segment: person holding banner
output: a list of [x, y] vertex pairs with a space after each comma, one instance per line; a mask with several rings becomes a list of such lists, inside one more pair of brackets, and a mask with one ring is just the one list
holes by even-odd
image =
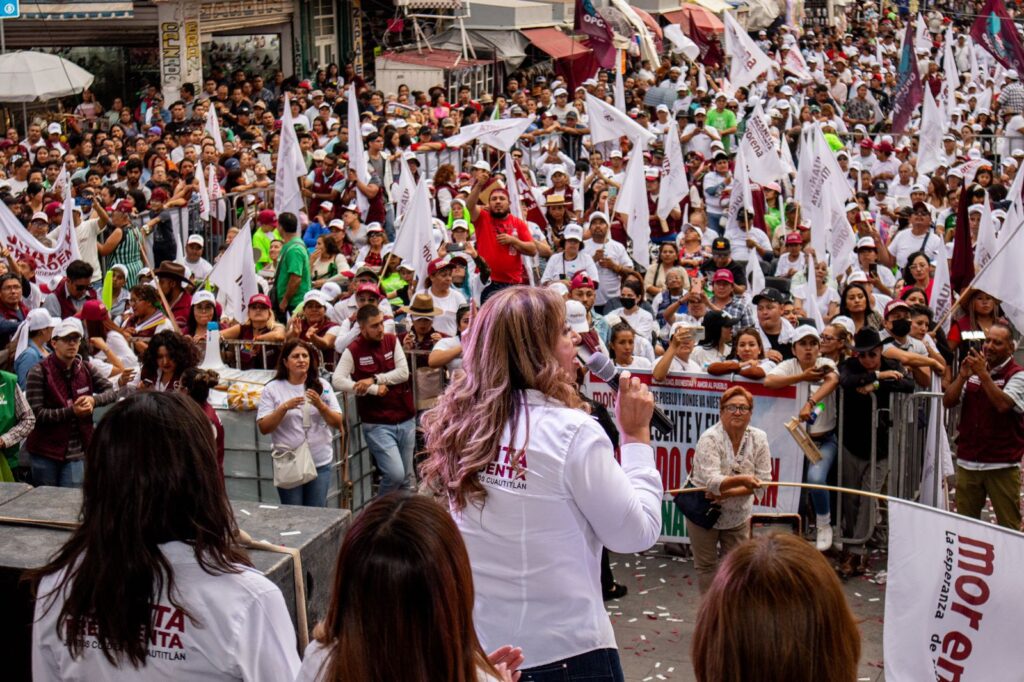
[[942, 403], [948, 409], [962, 403], [957, 441], [956, 490], [957, 511], [965, 516], [980, 518], [986, 499], [990, 499], [999, 525], [1016, 530], [1021, 530], [1020, 493], [1020, 463], [1024, 448], [1024, 369], [1014, 361], [1013, 354], [1016, 348], [1011, 327], [998, 321], [989, 327], [981, 354], [974, 347], [968, 351], [957, 375], [945, 392]]
[[583, 678], [604, 682], [620, 682], [624, 679], [612, 626], [602, 600], [600, 572], [601, 547], [617, 552], [643, 551], [655, 543], [660, 532], [663, 483], [657, 471], [649, 436], [654, 397], [638, 379], [625, 374], [620, 378], [616, 412], [621, 441], [621, 466], [615, 462], [612, 444], [602, 428], [584, 409], [575, 387], [576, 345], [580, 339], [567, 322], [565, 302], [549, 289], [518, 287], [495, 294], [481, 309], [463, 346], [465, 376], [457, 378], [423, 420], [428, 457], [422, 466], [423, 488], [445, 498], [467, 545], [476, 589], [476, 629], [485, 650], [511, 641], [522, 647], [525, 658], [522, 679], [537, 682]]
[[771, 459], [766, 432], [750, 425], [754, 404], [753, 395], [742, 386], [733, 386], [724, 392], [720, 401], [720, 421], [704, 432], [698, 441], [688, 482], [697, 487], [707, 487], [706, 496], [721, 506], [720, 516], [712, 528], [703, 528], [695, 523], [686, 523], [701, 594], [707, 593], [719, 562], [719, 548], [723, 556], [749, 538], [754, 492], [762, 487], [761, 480], [771, 480]]

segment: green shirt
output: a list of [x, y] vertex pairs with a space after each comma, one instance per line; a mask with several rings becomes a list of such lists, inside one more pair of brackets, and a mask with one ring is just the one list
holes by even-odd
[[273, 231], [268, 233], [261, 229], [257, 229], [253, 234], [252, 239], [253, 246], [260, 250], [260, 255], [255, 265], [257, 272], [263, 269], [271, 260], [269, 250], [271, 241], [275, 239], [281, 240], [281, 237], [276, 227]]
[[[735, 113], [728, 109], [723, 109], [720, 113], [717, 108], [713, 108], [707, 112], [706, 119], [706, 124], [720, 131], [735, 127], [737, 125], [737, 121]], [[722, 142], [727, 153], [730, 150], [732, 138], [732, 134], [722, 136]]]
[[288, 310], [294, 309], [301, 302], [303, 297], [311, 288], [311, 277], [309, 255], [304, 243], [300, 236], [295, 236], [283, 246], [279, 259], [275, 281], [275, 289], [278, 301], [283, 301], [291, 275], [299, 275], [300, 283], [294, 294], [288, 301]]

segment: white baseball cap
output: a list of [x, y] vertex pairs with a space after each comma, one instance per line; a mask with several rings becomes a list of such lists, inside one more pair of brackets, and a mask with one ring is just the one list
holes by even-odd
[[581, 302], [574, 300], [568, 300], [565, 302], [566, 310], [566, 322], [574, 332], [582, 334], [590, 331], [590, 327], [587, 319], [585, 306]]
[[200, 246], [204, 246], [204, 239], [202, 235], [198, 234], [193, 234], [188, 237], [186, 244], [189, 245], [196, 244]]
[[574, 239], [581, 242], [583, 241], [583, 228], [577, 224], [573, 223], [569, 223], [563, 230], [563, 239], [566, 240]]
[[76, 334], [81, 337], [85, 335], [81, 320], [73, 317], [63, 319], [55, 325], [52, 335], [52, 339], [57, 339], [62, 338]]
[[216, 304], [215, 295], [211, 292], [205, 289], [196, 292], [192, 297], [191, 304], [193, 307], [201, 303], [205, 303]]

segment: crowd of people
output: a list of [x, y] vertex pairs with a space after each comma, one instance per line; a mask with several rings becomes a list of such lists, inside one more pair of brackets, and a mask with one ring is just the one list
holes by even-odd
[[[164, 400], [131, 393], [185, 393], [173, 405], [204, 423], [223, 473], [223, 427], [206, 399], [218, 376], [198, 366], [214, 329], [245, 368], [276, 371], [259, 398], [256, 422], [278, 450], [309, 449], [316, 472], [305, 484], [278, 488], [282, 504], [326, 505], [335, 433], [345, 427], [340, 397], [352, 394], [384, 498], [362, 513], [340, 552], [333, 608], [299, 672], [297, 659], [278, 663], [300, 679], [383, 678], [364, 667], [389, 656], [362, 656], [407, 626], [395, 616], [362, 621], [365, 595], [411, 594], [420, 588], [448, 606], [443, 616], [423, 606], [422, 647], [450, 653], [423, 661], [424, 679], [507, 679], [548, 680], [565, 666], [621, 680], [612, 629], [600, 600], [622, 595], [608, 568], [607, 552], [648, 549], [659, 537], [663, 485], [651, 455], [647, 390], [624, 380], [615, 415], [583, 394], [578, 349], [604, 352], [622, 371], [719, 376], [797, 390], [798, 418], [821, 457], [805, 466], [804, 479], [878, 493], [887, 489], [890, 416], [879, 412], [895, 393], [941, 392], [946, 409], [960, 404], [955, 495], [957, 511], [978, 518], [990, 498], [1001, 526], [1020, 529], [1020, 460], [1024, 447], [1024, 374], [1013, 358], [1018, 334], [993, 295], [967, 288], [949, 314], [935, 314], [957, 239], [975, 243], [1018, 226], [1003, 222], [1023, 200], [1010, 192], [1024, 157], [1024, 84], [969, 37], [971, 17], [928, 12], [916, 37], [906, 31], [915, 16], [850, 5], [831, 28], [803, 29], [781, 22], [755, 38], [773, 66], [744, 88], [729, 86], [727, 65], [666, 53], [659, 63], [631, 56], [617, 93], [614, 70], [581, 81], [535, 69], [515, 73], [479, 97], [467, 84], [451, 102], [444, 88], [379, 90], [348, 67], [322, 69], [313, 79], [214, 69], [198, 94], [190, 84], [168, 100], [153, 84], [134, 105], [115, 99], [108, 110], [87, 91], [67, 124], [33, 121], [0, 139], [0, 199], [41, 246], [54, 247], [70, 191], [79, 256], [49, 288], [35, 279], [36, 261], [0, 251], [0, 334], [5, 476], [44, 485], [82, 486], [97, 522], [44, 571], [43, 587], [69, 586], [60, 621], [91, 617], [111, 592], [75, 590], [83, 575], [109, 576], [87, 560], [104, 527], [93, 466], [121, 443], [109, 423], [161, 414]], [[742, 564], [781, 571], [773, 562], [808, 562], [808, 577], [831, 557], [842, 578], [865, 572], [879, 508], [876, 501], [846, 494], [839, 528], [834, 497], [819, 489], [802, 501], [817, 556], [777, 539], [746, 545], [753, 503], [771, 474], [769, 447], [749, 391], [737, 386], [720, 395], [719, 419], [697, 442], [688, 484], [706, 489], [721, 513], [689, 533], [701, 591], [735, 617], [733, 582], [747, 580]], [[198, 539], [162, 518], [137, 533], [182, 547], [165, 550], [196, 581], [176, 580], [188, 605], [223, 579], [256, 598], [266, 619], [281, 609], [232, 548], [223, 499], [181, 514], [212, 537]], [[794, 198], [810, 130], [822, 133], [850, 191], [838, 229], [849, 231], [850, 254], [816, 250], [809, 210]], [[910, 36], [924, 86], [948, 105], [938, 167], [920, 170], [920, 114], [900, 133], [891, 130], [903, 36]], [[151, 627], [145, 602], [164, 599], [158, 590], [130, 595], [137, 610], [97, 622], [104, 655], [80, 645], [84, 625], [69, 626], [72, 651], [96, 666], [145, 662], [136, 633]], [[245, 225], [250, 227], [258, 288], [241, 320], [225, 315], [209, 276]], [[751, 189], [750, 204], [732, 211], [738, 149], [755, 116], [767, 128], [786, 173]], [[408, 205], [403, 186], [428, 186], [435, 256], [423, 270], [392, 251]], [[286, 101], [305, 165], [301, 211], [281, 211], [273, 205]], [[592, 141], [590, 98], [625, 102], [625, 113], [652, 138]], [[372, 557], [415, 542], [401, 524], [434, 530], [421, 555], [453, 562], [447, 569], [408, 558], [414, 579], [376, 570]], [[477, 142], [451, 146], [447, 141], [473, 122], [529, 119], [508, 155]], [[728, 664], [727, 634], [717, 629], [700, 636], [700, 679], [742, 679]], [[632, 161], [641, 162], [650, 223], [637, 227], [617, 207]], [[274, 646], [248, 638], [235, 672], [274, 652], [296, 648], [279, 627], [252, 626]], [[660, 198], [667, 187], [672, 134], [682, 148], [688, 191], [659, 218]], [[456, 526], [402, 493], [419, 485], [447, 502]], [[171, 585], [168, 563], [133, 563], [143, 579]], [[37, 664], [62, 671], [67, 650], [48, 640]], [[854, 628], [836, 607], [826, 626], [843, 629], [855, 670]], [[652, 87], [677, 93], [671, 104], [646, 105]], [[638, 230], [650, 239], [649, 252], [636, 252]], [[97, 430], [94, 411], [115, 404]], [[351, 92], [358, 100], [358, 121], [349, 117]], [[211, 211], [221, 196], [244, 197]]]

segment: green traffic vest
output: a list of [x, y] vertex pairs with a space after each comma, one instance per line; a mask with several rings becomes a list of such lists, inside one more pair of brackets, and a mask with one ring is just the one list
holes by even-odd
[[[0, 434], [5, 433], [17, 424], [16, 407], [17, 375], [0, 370]], [[7, 461], [7, 465], [12, 469], [18, 467], [18, 458], [20, 447], [20, 443], [11, 446], [3, 450], [3, 454]]]

